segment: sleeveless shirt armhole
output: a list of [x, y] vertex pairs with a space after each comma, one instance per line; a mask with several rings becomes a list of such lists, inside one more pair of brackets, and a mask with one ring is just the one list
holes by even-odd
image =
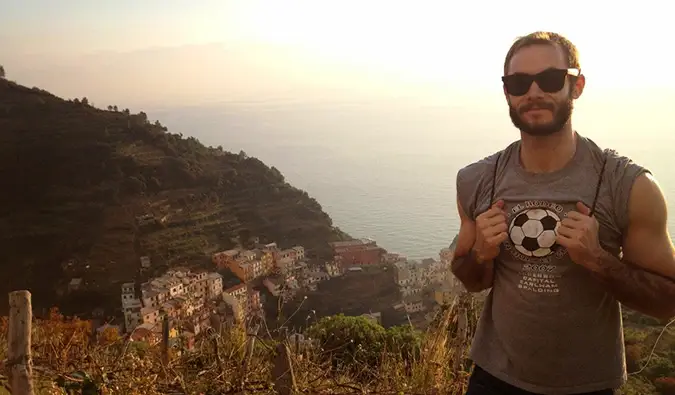
[[490, 193], [491, 182], [497, 153], [496, 153], [465, 166], [458, 171], [456, 178], [456, 186], [457, 198], [460, 202], [468, 217], [474, 220], [476, 219], [478, 206], [485, 195]]
[[470, 165], [459, 170], [456, 177], [456, 197], [467, 215], [470, 219], [475, 220], [474, 216], [477, 185], [479, 182], [474, 172], [470, 171]]
[[647, 173], [651, 174], [650, 170], [637, 164], [627, 157], [618, 155], [615, 151], [609, 155], [606, 172], [607, 181], [610, 185], [613, 209], [616, 217], [616, 222], [622, 234], [625, 234], [629, 221], [629, 204], [630, 196], [635, 180], [641, 175]]

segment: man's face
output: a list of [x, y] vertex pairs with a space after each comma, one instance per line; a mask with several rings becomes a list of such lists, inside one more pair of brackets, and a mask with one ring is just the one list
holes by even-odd
[[[576, 79], [576, 83], [572, 84], [570, 77], [564, 77], [564, 83], [559, 90], [552, 92], [546, 91], [537, 82], [533, 82], [525, 94], [519, 96], [509, 93], [505, 86], [504, 91], [509, 107], [509, 112], [513, 125], [523, 132], [535, 136], [545, 136], [553, 134], [561, 130], [570, 118], [573, 107], [573, 100], [579, 97], [583, 89], [585, 77], [581, 76]], [[514, 75], [524, 74], [532, 76], [545, 71], [543, 76], [556, 87], [555, 81], [562, 81], [561, 71], [568, 68], [567, 60], [562, 49], [556, 45], [540, 44], [535, 44], [519, 49], [513, 56], [509, 64], [507, 75]]]

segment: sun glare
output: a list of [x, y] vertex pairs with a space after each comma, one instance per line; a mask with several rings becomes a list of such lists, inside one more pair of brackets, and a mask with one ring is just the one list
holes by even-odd
[[[539, 29], [558, 31], [572, 39], [581, 50], [584, 72], [593, 76], [594, 86], [614, 87], [620, 79], [624, 86], [651, 84], [656, 86], [673, 85], [673, 77], [663, 78], [663, 72], [656, 82], [649, 73], [626, 78], [626, 67], [618, 67], [628, 46], [635, 55], [631, 60], [634, 69], [661, 71], [668, 63], [662, 50], [665, 40], [652, 39], [648, 40], [625, 29], [625, 20], [634, 20], [635, 10], [613, 6], [611, 19], [606, 16], [607, 8], [600, 3], [582, 7], [579, 1], [566, 2], [566, 8], [584, 10], [577, 18], [568, 13], [542, 13], [527, 6], [511, 3], [473, 4], [435, 1], [399, 2], [345, 0], [341, 2], [289, 0], [283, 2], [247, 0], [238, 23], [244, 34], [250, 39], [299, 48], [317, 56], [367, 69], [396, 73], [404, 76], [430, 80], [487, 83], [477, 81], [482, 77], [499, 73], [506, 49], [517, 36]], [[651, 12], [652, 30], [660, 25]], [[602, 30], [596, 30], [601, 19], [607, 26]]]

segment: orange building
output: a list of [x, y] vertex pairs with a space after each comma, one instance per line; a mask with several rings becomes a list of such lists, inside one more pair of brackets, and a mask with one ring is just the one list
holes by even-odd
[[241, 251], [235, 250], [227, 250], [225, 251], [218, 252], [212, 255], [212, 261], [219, 269], [223, 269], [228, 268], [230, 264], [234, 262], [235, 259], [239, 257]]
[[375, 241], [368, 239], [356, 239], [358, 240], [342, 241], [329, 243], [333, 250], [334, 255], [337, 256], [341, 263], [352, 265], [366, 265], [377, 264], [381, 262], [383, 256], [386, 252], [384, 249], [378, 246]]
[[266, 275], [272, 272], [273, 268], [274, 270], [275, 262], [274, 257], [272, 252], [270, 251], [264, 251], [264, 249], [261, 253], [260, 259], [261, 265], [262, 263], [263, 270]]

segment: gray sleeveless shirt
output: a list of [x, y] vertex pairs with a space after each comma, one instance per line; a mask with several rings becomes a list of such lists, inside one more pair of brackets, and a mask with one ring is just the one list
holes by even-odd
[[592, 141], [577, 134], [577, 148], [573, 159], [562, 169], [549, 173], [528, 173], [521, 165], [519, 157], [520, 141], [516, 141], [503, 150], [463, 168], [457, 174], [458, 198], [467, 213], [472, 219], [489, 208], [492, 193], [495, 200], [504, 199], [509, 236], [495, 262], [494, 283], [486, 299], [471, 348], [471, 359], [489, 373], [510, 384], [528, 391], [547, 395], [580, 393], [620, 387], [626, 379], [622, 323], [620, 305], [587, 270], [571, 261], [565, 249], [554, 243], [558, 224], [579, 200], [589, 207], [593, 206], [596, 195], [595, 215], [600, 225], [599, 235], [602, 247], [619, 257], [623, 237], [628, 224], [628, 201], [631, 188], [636, 177], [648, 170], [611, 150], [603, 151]]

